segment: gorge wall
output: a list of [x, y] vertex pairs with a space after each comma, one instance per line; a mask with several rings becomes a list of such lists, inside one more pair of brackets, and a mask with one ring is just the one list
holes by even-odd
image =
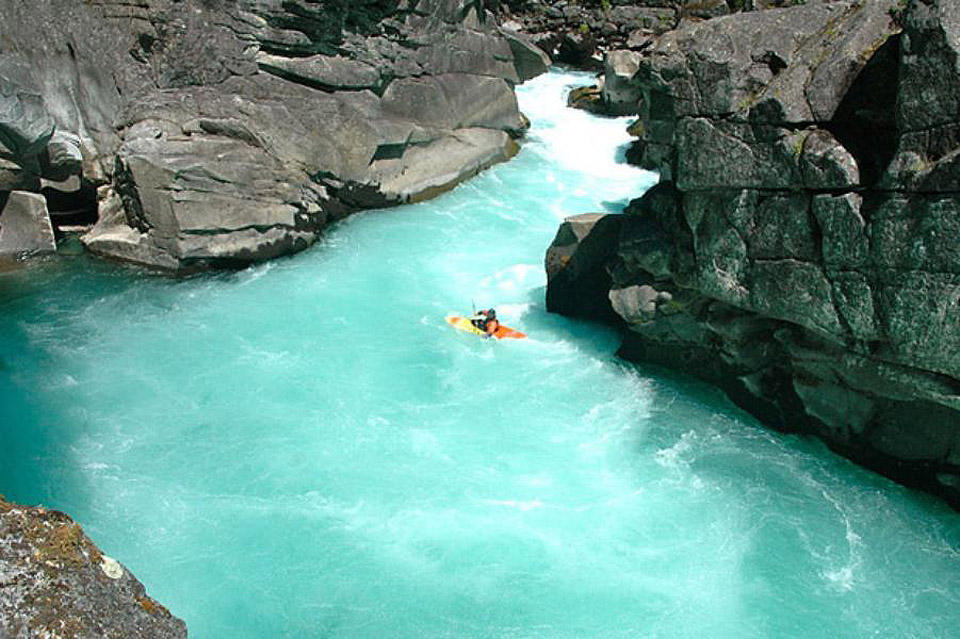
[[511, 157], [526, 124], [517, 107], [512, 85], [546, 69], [547, 58], [518, 35], [502, 33], [483, 4], [450, 0], [370, 0], [354, 3], [314, 0], [47, 0], [7, 3], [0, 30], [0, 253], [53, 250], [53, 230], [44, 219], [47, 206], [56, 228], [77, 222], [92, 252], [176, 272], [246, 263], [292, 252], [310, 245], [326, 224], [360, 208], [385, 206], [431, 197], [493, 163]]
[[[687, 23], [659, 37], [645, 52], [608, 55], [607, 101], [640, 114], [630, 160], [660, 173], [661, 182], [619, 216], [583, 216], [566, 221], [548, 252], [548, 309], [565, 314], [612, 319], [628, 327], [619, 353], [629, 359], [666, 365], [718, 384], [740, 405], [777, 429], [815, 433], [837, 451], [901, 481], [940, 494], [960, 507], [960, 162], [960, 4], [946, 0], [878, 1], [816, 3]], [[611, 56], [622, 72], [610, 91]]]

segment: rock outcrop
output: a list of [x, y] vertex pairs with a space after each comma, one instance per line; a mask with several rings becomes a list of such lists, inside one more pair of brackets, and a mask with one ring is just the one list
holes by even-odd
[[[619, 216], [599, 218], [589, 233], [581, 220], [562, 227], [551, 253], [563, 252], [574, 271], [552, 268], [547, 306], [570, 313], [617, 314], [628, 329], [621, 355], [681, 369], [720, 385], [740, 405], [778, 429], [815, 433], [837, 451], [899, 480], [940, 494], [960, 506], [960, 166], [960, 4], [950, 1], [877, 2], [833, 2], [731, 16], [686, 25], [659, 38], [640, 60], [630, 83], [638, 95], [638, 142], [630, 157], [661, 175], [661, 182]], [[600, 311], [567, 300], [598, 300], [600, 292], [610, 300]]]
[[651, 45], [656, 36], [676, 28], [681, 24], [744, 11], [751, 11], [798, 4], [795, 0], [508, 0], [499, 4], [503, 20], [515, 30], [527, 35], [557, 62], [590, 69], [602, 69], [601, 62], [607, 52], [618, 50], [642, 51]]
[[356, 209], [410, 202], [437, 194], [491, 164], [511, 157], [526, 126], [511, 87], [547, 68], [534, 47], [521, 36], [503, 34], [483, 5], [457, 0], [413, 0], [346, 4], [317, 0], [140, 0], [44, 0], [7, 6], [0, 29], [0, 189], [33, 191], [77, 177], [76, 206], [62, 205], [74, 219], [81, 205], [90, 211], [85, 223], [97, 223], [83, 240], [96, 253], [177, 272], [246, 263], [296, 251], [311, 244], [325, 225]]
[[0, 636], [12, 639], [36, 637], [114, 637], [154, 639], [185, 638], [187, 633], [184, 623], [147, 595], [141, 583], [119, 563], [102, 553], [75, 522], [62, 513], [48, 509], [11, 504], [0, 497]]

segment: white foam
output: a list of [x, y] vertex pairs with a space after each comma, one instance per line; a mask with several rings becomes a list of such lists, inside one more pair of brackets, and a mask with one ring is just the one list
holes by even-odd
[[[634, 141], [626, 130], [633, 117], [599, 118], [584, 111], [567, 107], [565, 96], [572, 86], [590, 84], [594, 79], [585, 73], [580, 80], [571, 84], [570, 76], [547, 74], [526, 83], [517, 89], [519, 106], [536, 124], [529, 136], [537, 143], [535, 151], [567, 170], [591, 181], [601, 179], [604, 185], [602, 197], [607, 200], [632, 199], [656, 181], [656, 175], [617, 160], [616, 150]], [[585, 195], [589, 191], [574, 185], [571, 190], [577, 195]], [[556, 178], [551, 174], [546, 174], [545, 180], [552, 183]], [[542, 121], [552, 122], [553, 126], [535, 126]]]
[[684, 454], [690, 451], [697, 438], [697, 433], [693, 431], [687, 431], [681, 435], [681, 438], [672, 446], [665, 449], [658, 450], [655, 455], [655, 459], [656, 463], [663, 467], [676, 470], [689, 464], [683, 459]]
[[512, 500], [494, 500], [484, 499], [483, 503], [494, 506], [499, 506], [517, 509], [523, 511], [527, 511], [544, 507], [543, 503], [538, 499], [526, 501]]

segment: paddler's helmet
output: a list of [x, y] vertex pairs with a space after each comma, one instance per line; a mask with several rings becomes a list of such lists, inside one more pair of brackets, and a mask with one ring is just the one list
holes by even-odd
[[487, 318], [490, 319], [496, 319], [496, 313], [495, 309], [491, 308], [487, 311]]

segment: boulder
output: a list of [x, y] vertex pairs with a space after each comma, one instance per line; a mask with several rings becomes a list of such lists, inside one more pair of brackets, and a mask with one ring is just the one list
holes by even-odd
[[520, 82], [531, 79], [546, 72], [551, 64], [550, 57], [541, 49], [534, 44], [529, 38], [524, 35], [512, 30], [501, 28], [500, 32], [506, 39], [513, 55], [515, 69]]
[[583, 66], [591, 59], [596, 50], [596, 38], [589, 30], [583, 31], [579, 30], [574, 32], [565, 33], [560, 40], [556, 59], [560, 62], [577, 66]]
[[[521, 36], [506, 37], [487, 13], [442, 0], [427, 0], [415, 8], [362, 4], [321, 8], [317, 3], [247, 0], [225, 3], [194, 0], [119, 5], [51, 0], [38, 6], [12, 5], [0, 25], [0, 159], [0, 187], [24, 189], [82, 175], [87, 189], [111, 184], [124, 215], [99, 222], [84, 238], [93, 252], [177, 271], [241, 264], [299, 250], [311, 244], [327, 223], [361, 207], [413, 200], [449, 187], [451, 175], [463, 180], [491, 162], [508, 158], [516, 146], [505, 137], [520, 137], [527, 126], [517, 107], [512, 85], [546, 68], [547, 59]], [[437, 158], [442, 149], [452, 153], [445, 167]]]
[[819, 190], [828, 189], [849, 189], [860, 185], [860, 170], [855, 158], [831, 133], [823, 130], [815, 130], [804, 138], [801, 162], [801, 168], [804, 184], [807, 188]]
[[186, 639], [187, 627], [161, 604], [147, 595], [144, 586], [120, 563], [104, 554], [72, 519], [63, 513], [40, 507], [27, 507], [9, 503], [0, 496], [0, 574], [4, 575], [4, 588], [0, 589], [0, 635], [7, 637], [49, 636], [100, 637], [111, 636], [150, 639]]
[[460, 128], [449, 135], [425, 145], [414, 146], [400, 158], [377, 160], [371, 166], [371, 171], [379, 183], [384, 205], [423, 201], [446, 191], [493, 164], [507, 160], [517, 153], [519, 147], [506, 132], [482, 128]]
[[635, 285], [621, 289], [611, 289], [609, 293], [610, 302], [613, 309], [625, 322], [632, 325], [650, 321], [657, 311], [660, 305], [667, 304], [673, 300], [673, 295], [666, 291], [659, 291], [651, 285]]
[[576, 317], [609, 320], [617, 319], [607, 294], [612, 282], [606, 264], [615, 249], [612, 239], [619, 235], [621, 215], [583, 214], [566, 218], [546, 254], [545, 265], [549, 283], [546, 303], [549, 312], [557, 312]]
[[603, 101], [603, 90], [601, 85], [590, 85], [588, 86], [576, 87], [569, 92], [567, 98], [567, 105], [571, 107], [588, 111], [594, 113], [601, 114], [605, 112], [605, 107]]
[[0, 256], [19, 256], [52, 253], [56, 251], [56, 243], [45, 200], [42, 195], [14, 190], [9, 195], [0, 215]]

